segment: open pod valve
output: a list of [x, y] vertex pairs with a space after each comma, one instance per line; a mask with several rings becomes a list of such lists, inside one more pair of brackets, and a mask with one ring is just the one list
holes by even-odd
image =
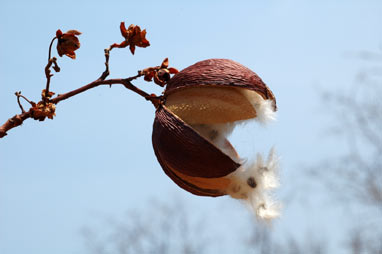
[[234, 198], [244, 200], [258, 217], [267, 220], [277, 217], [279, 213], [279, 205], [271, 199], [270, 191], [278, 186], [278, 161], [272, 149], [266, 161], [259, 154], [254, 161], [244, 160], [238, 154], [227, 138], [237, 124], [253, 119], [263, 123], [274, 119], [277, 108], [275, 98], [272, 92], [254, 72], [240, 64], [231, 60], [223, 59], [210, 59], [196, 63], [181, 71], [169, 80], [163, 95], [163, 102], [157, 108], [153, 128], [152, 141], [155, 154], [165, 173], [179, 186], [185, 190], [196, 195], [216, 197], [225, 195], [229, 195]]

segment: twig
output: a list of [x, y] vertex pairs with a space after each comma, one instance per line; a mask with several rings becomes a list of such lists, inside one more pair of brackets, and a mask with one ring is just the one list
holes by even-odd
[[45, 97], [47, 97], [49, 92], [50, 82], [50, 78], [54, 75], [52, 74], [51, 73], [50, 68], [52, 64], [53, 63], [51, 59], [50, 60], [49, 58], [48, 63], [45, 68], [45, 74], [47, 81], [45, 91]]
[[50, 78], [54, 75], [52, 74], [51, 73], [50, 68], [54, 63], [53, 69], [57, 72], [61, 71], [57, 63], [57, 58], [55, 57], [51, 58], [51, 51], [53, 43], [57, 38], [58, 37], [54, 37], [51, 41], [49, 46], [48, 55], [48, 62], [45, 68], [45, 73], [47, 80], [45, 91], [45, 95], [43, 98], [45, 101], [47, 97], [48, 98], [50, 82]]
[[[47, 117], [53, 119], [55, 109], [54, 104], [58, 104], [59, 102], [98, 86], [101, 85], [108, 85], [121, 84], [126, 88], [140, 95], [151, 102], [156, 108], [163, 102], [163, 96], [157, 96], [154, 94], [149, 94], [133, 85], [131, 81], [145, 75], [143, 71], [138, 71], [138, 75], [123, 79], [112, 79], [106, 80], [106, 79], [110, 73], [109, 68], [109, 64], [110, 52], [116, 44], [111, 45], [110, 47], [104, 50], [105, 54], [105, 70], [98, 79], [86, 85], [79, 88], [63, 94], [61, 94], [51, 99], [53, 93], [49, 94], [50, 80], [53, 75], [50, 69], [53, 64], [53, 69], [58, 73], [60, 70], [55, 57], [51, 58], [51, 51], [53, 43], [58, 37], [54, 37], [49, 46], [48, 62], [45, 68], [45, 75], [47, 80], [46, 85], [45, 92], [42, 96], [42, 100], [36, 104], [32, 103], [19, 92], [16, 94], [19, 106], [21, 108], [22, 114], [16, 115], [6, 121], [0, 128], [0, 138], [1, 138], [7, 135], [7, 131], [20, 125], [28, 118], [33, 118], [42, 121]], [[28, 112], [25, 111], [20, 102], [20, 97], [22, 97], [32, 105]], [[36, 112], [40, 114], [36, 116]], [[49, 117], [47, 114], [48, 111]]]
[[7, 135], [7, 131], [20, 125], [24, 122], [23, 121], [31, 117], [31, 113], [30, 111], [20, 114], [16, 115], [6, 121], [0, 128], [0, 138], [2, 138]]
[[[153, 94], [149, 94], [133, 85], [131, 82], [132, 81], [144, 75], [140, 72], [136, 75], [128, 78], [122, 79], [112, 79], [104, 80], [98, 79], [86, 85], [79, 88], [63, 94], [61, 94], [54, 98], [49, 101], [52, 103], [57, 104], [61, 101], [65, 100], [76, 95], [101, 85], [110, 85], [121, 84], [126, 88], [140, 95], [147, 100], [151, 101], [156, 108], [161, 102], [162, 98], [161, 96], [157, 96]], [[7, 120], [7, 122], [0, 126], [0, 138], [1, 138], [7, 135], [7, 131], [20, 125], [27, 119], [32, 117], [32, 113], [30, 109], [28, 112], [23, 112], [22, 114], [16, 115], [11, 118]], [[30, 103], [32, 103], [20, 94], [19, 96], [25, 99]]]
[[[50, 80], [53, 75], [54, 74], [51, 74], [50, 68], [54, 63], [53, 69], [57, 72], [61, 71], [57, 63], [57, 58], [55, 57], [48, 59], [48, 63], [45, 68], [45, 73], [47, 81], [45, 91], [45, 96], [43, 98], [45, 101], [47, 97], [48, 98], [49, 91], [50, 85]], [[50, 56], [50, 53], [49, 54]]]
[[57, 63], [57, 59], [58, 58], [54, 57], [53, 56], [52, 61], [54, 65], [53, 68], [56, 72], [60, 72], [60, 68]]
[[58, 37], [54, 37], [51, 41], [50, 45], [49, 46], [48, 61], [48, 63], [51, 58], [51, 51], [53, 43], [57, 38]]
[[26, 101], [32, 106], [33, 106], [33, 102], [29, 100], [24, 96], [21, 93], [21, 91], [17, 92], [15, 92], [15, 96], [16, 95], [19, 106], [22, 111], [23, 114], [25, 111], [22, 105], [21, 106], [20, 97], [24, 99]]
[[25, 114], [25, 111], [20, 101], [21, 94], [21, 90], [20, 92], [15, 92], [15, 96], [16, 94], [18, 104], [23, 114], [24, 112]]
[[105, 54], [105, 65], [106, 69], [105, 70], [99, 78], [99, 80], [105, 80], [108, 75], [110, 74], [109, 69], [109, 60], [111, 48], [109, 48], [104, 50]]

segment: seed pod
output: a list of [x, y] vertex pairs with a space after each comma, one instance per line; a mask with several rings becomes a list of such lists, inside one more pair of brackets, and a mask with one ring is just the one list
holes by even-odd
[[258, 75], [246, 67], [234, 61], [226, 59], [208, 59], [197, 63], [188, 67], [175, 75], [168, 83], [165, 92], [165, 96], [187, 87], [206, 87], [204, 86], [234, 87], [247, 89], [255, 91], [261, 95], [265, 99], [269, 99], [274, 101], [274, 110], [277, 110], [275, 97], [271, 91], [261, 79]]
[[[228, 194], [235, 198], [249, 200], [258, 215], [262, 213], [265, 218], [272, 212], [259, 212], [263, 207], [267, 207], [266, 196], [260, 190], [270, 188], [269, 183], [263, 181], [265, 175], [273, 174], [276, 167], [275, 159], [272, 152], [266, 166], [260, 157], [256, 163], [245, 164], [227, 138], [237, 123], [251, 119], [255, 119], [264, 122], [274, 118], [274, 114], [277, 109], [274, 95], [261, 79], [253, 72], [235, 61], [224, 59], [209, 59], [192, 65], [178, 73], [168, 81], [164, 94], [164, 103], [157, 108], [153, 129], [152, 141], [156, 156], [166, 174], [180, 187], [196, 195], [215, 197]], [[264, 168], [271, 169], [264, 172]], [[278, 185], [271, 183], [272, 187]]]
[[[219, 178], [227, 175], [237, 169], [241, 165], [234, 161], [215, 146], [203, 137], [190, 126], [168, 110], [165, 106], [161, 105], [157, 110], [153, 128], [153, 133], [152, 140], [155, 153], [161, 165], [165, 172], [173, 181], [186, 190], [198, 195], [216, 196], [226, 194], [215, 187], [219, 185]], [[204, 187], [199, 184], [204, 180]], [[214, 180], [217, 183], [213, 184]]]

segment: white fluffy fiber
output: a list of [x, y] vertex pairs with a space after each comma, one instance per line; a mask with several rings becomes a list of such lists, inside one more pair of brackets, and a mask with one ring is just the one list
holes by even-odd
[[271, 100], [265, 100], [257, 93], [253, 91], [245, 89], [240, 89], [239, 91], [248, 99], [254, 108], [256, 112], [257, 115], [255, 119], [256, 120], [260, 123], [265, 124], [269, 122], [274, 121], [276, 118], [276, 112], [272, 109], [274, 109], [273, 104], [274, 102]]
[[[278, 167], [278, 159], [273, 148], [271, 149], [266, 163], [259, 153], [255, 161], [245, 163], [237, 170], [229, 175], [232, 182], [227, 192], [227, 194], [236, 199], [240, 199], [244, 201], [256, 215], [257, 217], [268, 221], [279, 216], [280, 212], [280, 205], [272, 199], [271, 191], [279, 186]], [[251, 183], [250, 177], [254, 180]], [[249, 181], [253, 187], [250, 186]]]
[[[270, 151], [266, 162], [260, 154], [258, 154], [256, 160], [250, 161], [244, 159], [240, 157], [227, 139], [236, 125], [244, 124], [252, 119], [243, 121], [237, 121], [232, 123], [220, 124], [212, 124], [208, 125], [204, 124], [196, 125], [192, 126], [195, 130], [226, 154], [238, 163], [243, 164], [236, 171], [227, 176], [231, 181], [230, 187], [225, 191], [233, 198], [244, 201], [258, 218], [266, 221], [270, 221], [280, 215], [280, 209], [281, 205], [272, 199], [272, 191], [279, 186], [278, 165], [278, 161], [274, 148]], [[243, 94], [252, 104], [256, 112], [255, 120], [262, 124], [276, 120], [276, 114], [273, 109], [273, 100], [264, 100], [260, 95], [253, 91], [244, 89], [239, 89]]]
[[228, 141], [227, 138], [232, 132], [235, 126], [236, 121], [235, 123], [219, 124], [213, 124], [207, 125], [203, 124], [197, 125], [192, 125], [193, 129], [197, 131], [201, 135], [208, 140], [236, 162], [239, 163], [243, 163], [236, 151]]

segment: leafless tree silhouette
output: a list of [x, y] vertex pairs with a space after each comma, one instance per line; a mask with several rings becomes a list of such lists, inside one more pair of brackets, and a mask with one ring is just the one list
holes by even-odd
[[[129, 212], [120, 220], [108, 220], [101, 230], [94, 227], [84, 227], [82, 231], [88, 253], [93, 254], [102, 254], [159, 253], [179, 253], [183, 254], [210, 253], [230, 253], [229, 250], [236, 249], [237, 253], [260, 254], [301, 254], [305, 253], [318, 254], [326, 253], [326, 242], [318, 240], [314, 237], [310, 237], [304, 241], [289, 238], [281, 242], [273, 235], [273, 231], [268, 224], [260, 223], [254, 223], [254, 218], [248, 214], [244, 224], [249, 225], [244, 232], [233, 226], [223, 233], [229, 241], [223, 241], [216, 232], [216, 228], [211, 229], [205, 222], [211, 218], [207, 215], [202, 221], [188, 212], [185, 204], [179, 200], [168, 203], [155, 201], [151, 202], [140, 211], [136, 210]], [[211, 231], [215, 231], [212, 235], [207, 233]]]
[[[103, 234], [93, 228], [87, 227], [83, 228], [82, 233], [85, 239], [86, 246], [90, 253], [99, 254], [107, 254], [111, 253], [116, 254], [141, 253], [180, 253], [184, 254], [199, 253], [204, 253], [208, 245], [207, 240], [203, 235], [204, 227], [202, 221], [193, 221], [184, 207], [181, 202], [177, 201], [170, 204], [162, 203], [164, 202], [152, 201], [141, 213], [135, 210], [127, 213], [127, 216], [119, 220], [108, 220], [108, 223], [101, 232], [108, 232]], [[147, 214], [144, 211], [149, 211]]]
[[333, 110], [334, 134], [333, 138], [344, 137], [346, 142], [346, 151], [340, 156], [333, 158], [328, 158], [311, 169], [315, 179], [322, 183], [338, 197], [347, 210], [353, 205], [353, 216], [362, 219], [353, 219], [354, 223], [350, 227], [345, 244], [351, 253], [358, 254], [364, 253], [377, 254], [382, 254], [382, 97], [382, 52], [377, 53], [371, 52], [361, 52], [356, 56], [367, 61], [367, 67], [357, 75], [355, 84], [347, 91], [337, 91], [324, 94], [324, 103]]

